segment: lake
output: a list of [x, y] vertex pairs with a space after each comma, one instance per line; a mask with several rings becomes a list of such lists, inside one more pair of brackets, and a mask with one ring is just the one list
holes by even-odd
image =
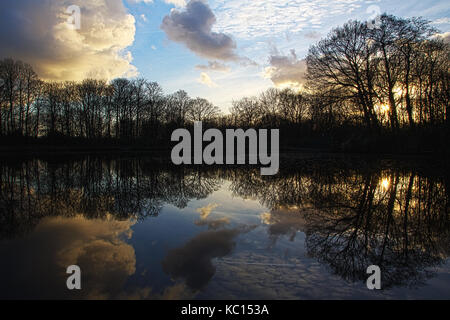
[[[278, 176], [261, 177], [259, 167], [174, 167], [168, 161], [147, 156], [113, 156], [109, 157], [79, 156], [69, 159], [31, 159], [0, 161], [0, 210], [0, 298], [119, 299], [442, 299], [450, 299], [450, 221], [449, 217], [450, 179], [446, 170], [427, 160], [400, 160], [320, 155], [288, 156], [289, 162], [283, 161]], [[381, 267], [381, 290], [369, 290], [366, 285], [367, 269], [371, 264]], [[81, 270], [81, 290], [68, 290], [66, 267], [77, 264]]]

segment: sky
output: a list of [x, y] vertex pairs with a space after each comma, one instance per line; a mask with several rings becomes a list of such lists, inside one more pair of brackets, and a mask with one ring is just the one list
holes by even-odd
[[254, 96], [271, 87], [297, 87], [301, 85], [306, 69], [304, 60], [310, 46], [326, 36], [332, 29], [350, 20], [368, 21], [382, 12], [402, 17], [422, 17], [428, 20], [446, 36], [450, 35], [450, 2], [445, 0], [402, 0], [396, 1], [376, 0], [130, 0], [0, 0], [0, 58], [11, 57], [31, 64], [40, 77], [46, 80], [62, 81], [67, 80], [79, 81], [87, 77], [111, 80], [118, 77], [134, 78], [140, 77], [160, 83], [167, 94], [183, 89], [192, 97], [205, 97], [226, 112], [233, 101], [245, 96]]

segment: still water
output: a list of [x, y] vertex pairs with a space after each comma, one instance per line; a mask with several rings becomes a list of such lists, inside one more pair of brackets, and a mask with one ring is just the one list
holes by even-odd
[[[260, 177], [259, 168], [242, 167], [196, 168], [171, 167], [162, 161], [144, 157], [107, 159], [92, 157], [68, 160], [29, 160], [0, 163], [0, 298], [169, 299], [410, 299], [426, 298], [450, 299], [450, 220], [449, 216], [450, 182], [447, 172], [429, 164], [379, 160], [328, 158], [324, 156], [305, 156], [284, 167], [275, 177]], [[382, 269], [382, 291], [369, 291], [366, 285], [366, 268], [376, 264]], [[77, 264], [81, 269], [81, 290], [69, 291], [66, 286], [66, 267]]]

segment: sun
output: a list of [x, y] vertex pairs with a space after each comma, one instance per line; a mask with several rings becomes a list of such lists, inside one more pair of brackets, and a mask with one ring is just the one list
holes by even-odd
[[383, 178], [381, 181], [381, 188], [385, 191], [387, 191], [390, 185], [390, 179], [386, 178]]
[[376, 104], [375, 109], [378, 111], [382, 113], [388, 113], [390, 109], [389, 105], [385, 104], [382, 105], [377, 105]]
[[382, 105], [380, 108], [381, 111], [385, 113], [387, 113], [390, 109], [391, 108], [387, 105]]

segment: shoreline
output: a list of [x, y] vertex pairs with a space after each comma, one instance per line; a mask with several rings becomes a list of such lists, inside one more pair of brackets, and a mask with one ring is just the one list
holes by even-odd
[[[15, 146], [7, 145], [0, 145], [0, 158], [29, 157], [51, 156], [51, 155], [64, 157], [74, 155], [87, 156], [91, 155], [104, 156], [118, 156], [122, 155], [141, 156], [156, 156], [156, 158], [170, 158], [171, 147], [154, 147], [132, 146], [119, 145], [115, 146], [109, 145], [68, 145], [64, 146], [60, 145], [47, 145], [35, 144], [33, 145], [19, 145]], [[293, 147], [281, 148], [280, 153], [281, 158], [296, 158], [311, 155], [330, 157], [354, 157], [386, 159], [431, 159], [435, 161], [443, 161], [447, 158], [445, 154], [429, 152], [415, 153], [397, 152], [399, 153], [385, 152], [369, 152], [347, 151], [335, 151], [331, 149], [323, 148]]]

